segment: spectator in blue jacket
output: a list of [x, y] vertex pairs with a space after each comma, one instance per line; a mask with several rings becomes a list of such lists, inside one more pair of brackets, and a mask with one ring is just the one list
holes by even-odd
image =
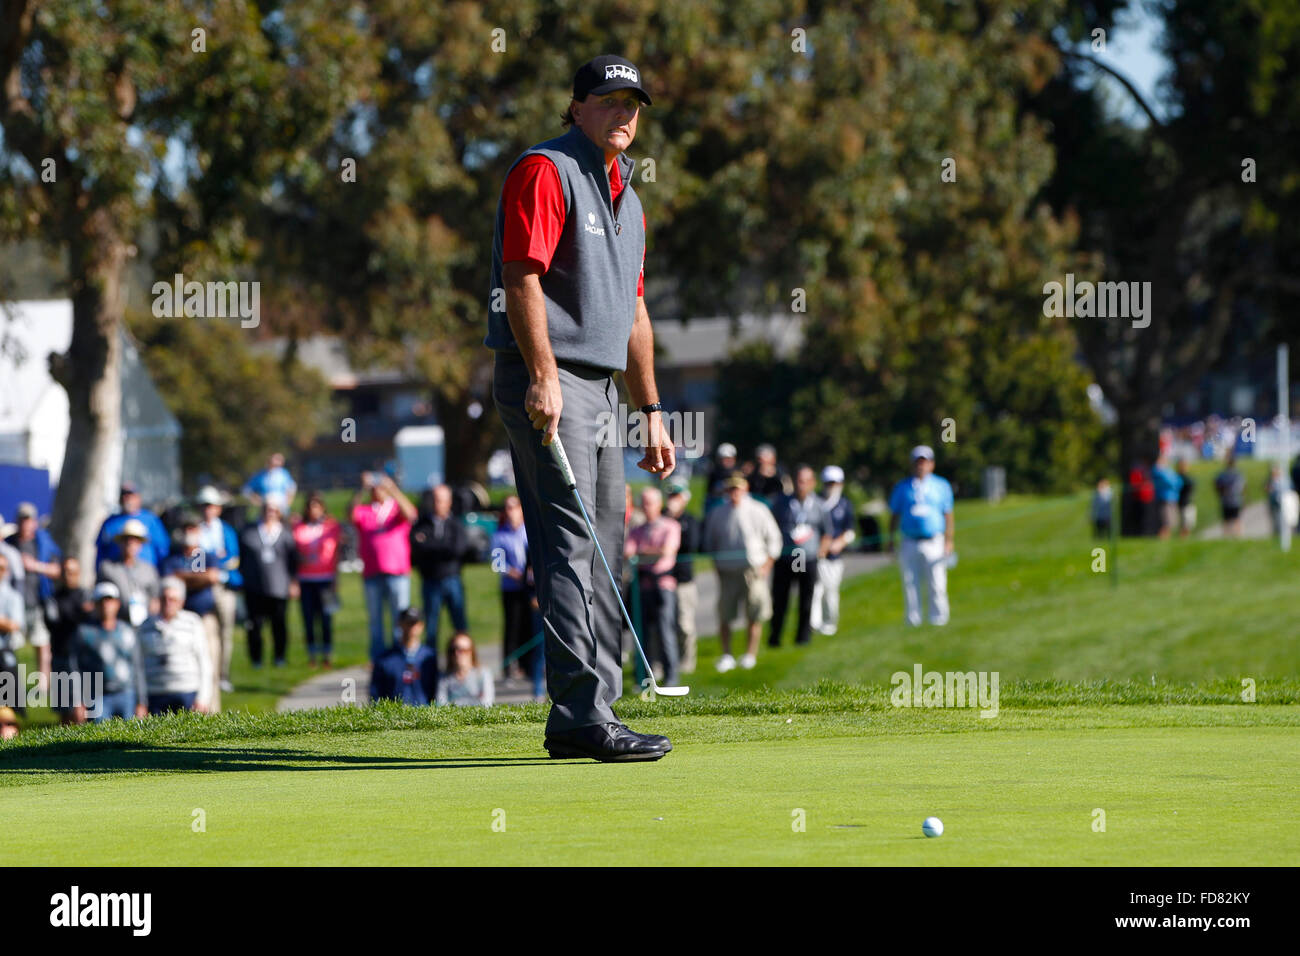
[[145, 525], [147, 536], [138, 559], [159, 569], [170, 552], [170, 540], [168, 532], [158, 516], [143, 508], [141, 497], [135, 485], [129, 482], [122, 485], [120, 499], [120, 511], [106, 520], [100, 530], [97, 540], [96, 566], [109, 562], [121, 562], [123, 555], [118, 539], [123, 528], [129, 520], [138, 520]]
[[425, 622], [423, 612], [418, 608], [407, 608], [399, 617], [401, 632], [401, 643], [386, 650], [374, 663], [370, 689], [370, 700], [393, 699], [415, 706], [430, 706], [437, 698], [439, 675], [436, 650], [424, 643]]
[[238, 594], [243, 588], [243, 578], [240, 568], [240, 549], [238, 532], [223, 519], [223, 496], [215, 487], [207, 486], [200, 490], [196, 500], [202, 511], [200, 530], [201, 546], [205, 552], [216, 556], [216, 567], [220, 573], [218, 582], [212, 589], [216, 610], [220, 643], [220, 659], [217, 666], [219, 689], [228, 693], [233, 691], [230, 675], [235, 629], [238, 613]]
[[1167, 458], [1162, 454], [1152, 472], [1156, 497], [1159, 508], [1160, 520], [1159, 537], [1164, 538], [1169, 537], [1178, 519], [1178, 508], [1183, 479], [1169, 464]]
[[298, 486], [285, 466], [285, 457], [281, 454], [277, 453], [270, 456], [267, 468], [250, 478], [243, 490], [244, 496], [260, 507], [268, 496], [281, 494], [287, 503], [286, 507], [292, 507]]

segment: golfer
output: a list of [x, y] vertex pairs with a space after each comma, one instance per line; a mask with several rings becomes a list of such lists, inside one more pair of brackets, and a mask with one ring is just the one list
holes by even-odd
[[899, 559], [904, 594], [906, 622], [912, 626], [920, 626], [922, 622], [921, 586], [924, 581], [929, 593], [929, 622], [933, 625], [946, 625], [950, 619], [946, 577], [948, 557], [954, 553], [955, 528], [952, 489], [947, 480], [934, 474], [934, 451], [928, 446], [921, 445], [912, 450], [913, 477], [899, 481], [892, 491], [889, 501], [891, 516], [888, 547], [893, 550], [895, 533], [901, 529], [903, 538]]
[[559, 434], [614, 576], [619, 577], [624, 535], [624, 480], [622, 448], [599, 443], [600, 428], [618, 411], [619, 397], [612, 375], [621, 371], [632, 402], [646, 418], [647, 444], [639, 467], [662, 479], [675, 469], [675, 451], [661, 417], [653, 366], [653, 334], [643, 298], [645, 219], [631, 180], [635, 163], [623, 153], [635, 139], [641, 104], [651, 104], [640, 69], [621, 57], [603, 54], [578, 69], [563, 123], [568, 132], [527, 149], [509, 169], [498, 206], [493, 244], [491, 305], [485, 344], [495, 352], [493, 399], [507, 431], [535, 574], [544, 638], [548, 689], [552, 703], [546, 729], [545, 749], [555, 758], [588, 757], [603, 761], [657, 760], [672, 748], [666, 737], [633, 733], [611, 709], [622, 694], [621, 612], [573, 498], [547, 445]]

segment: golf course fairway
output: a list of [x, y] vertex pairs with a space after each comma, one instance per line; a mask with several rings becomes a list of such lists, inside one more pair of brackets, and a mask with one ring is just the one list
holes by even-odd
[[[631, 702], [626, 716], [634, 728], [668, 733], [677, 748], [659, 763], [614, 765], [547, 759], [541, 748], [541, 707], [496, 721], [440, 716], [438, 727], [401, 726], [409, 709], [393, 706], [380, 713], [394, 728], [349, 730], [338, 722], [359, 719], [341, 710], [294, 718], [267, 715], [257, 735], [195, 716], [168, 718], [135, 742], [107, 727], [103, 742], [71, 739], [0, 751], [0, 861], [7, 865], [379, 865], [874, 864], [913, 865], [1287, 865], [1300, 858], [1300, 835], [1290, 826], [1300, 772], [1296, 706], [1149, 704], [1005, 708], [994, 720], [966, 712], [895, 709], [782, 706], [779, 694], [759, 713], [673, 713], [673, 705]], [[941, 817], [946, 832], [935, 840], [922, 836], [921, 820]]]

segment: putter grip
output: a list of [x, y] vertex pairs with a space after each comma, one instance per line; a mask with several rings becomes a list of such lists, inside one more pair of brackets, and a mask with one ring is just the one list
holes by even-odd
[[576, 481], [560, 438], [557, 434], [549, 446], [560, 468], [567, 486], [571, 489], [576, 487]]

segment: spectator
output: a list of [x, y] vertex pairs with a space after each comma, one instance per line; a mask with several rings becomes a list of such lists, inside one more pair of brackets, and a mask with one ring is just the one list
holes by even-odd
[[24, 575], [21, 591], [24, 599], [25, 641], [36, 649], [41, 685], [47, 687], [51, 669], [50, 637], [45, 624], [43, 608], [53, 595], [54, 585], [61, 573], [59, 561], [61, 553], [48, 531], [40, 527], [38, 509], [31, 503], [21, 503], [17, 509], [18, 529], [6, 542], [20, 553]]
[[528, 540], [520, 499], [513, 495], [504, 500], [502, 521], [491, 540], [492, 568], [499, 574], [503, 616], [503, 671], [505, 677], [523, 678], [524, 668], [522, 661], [514, 660], [520, 650], [531, 638], [531, 622], [530, 589], [527, 576], [528, 556]]
[[724, 442], [717, 447], [715, 462], [708, 474], [705, 494], [707, 511], [710, 502], [718, 504], [725, 496], [724, 490], [722, 486], [726, 479], [736, 472], [737, 466], [737, 450], [733, 444]]
[[641, 493], [641, 503], [646, 522], [632, 530], [625, 540], [624, 557], [638, 557], [636, 567], [642, 614], [642, 630], [651, 666], [661, 665], [663, 672], [663, 681], [670, 686], [677, 684], [679, 664], [676, 628], [676, 579], [673, 574], [680, 545], [680, 527], [675, 520], [662, 513], [663, 501], [661, 492], [657, 488], [647, 487]]
[[831, 537], [831, 527], [829, 517], [821, 501], [815, 494], [816, 473], [809, 465], [801, 465], [796, 468], [794, 494], [780, 496], [776, 501], [772, 512], [783, 535], [783, 554], [776, 560], [773, 576], [773, 611], [767, 644], [774, 648], [780, 645], [792, 585], [797, 585], [799, 594], [799, 613], [795, 644], [802, 646], [811, 643], [811, 619], [814, 589], [819, 577], [820, 559], [827, 554]]
[[240, 548], [246, 559], [241, 565], [244, 575], [248, 616], [248, 640], [250, 656], [255, 669], [261, 669], [263, 653], [262, 631], [264, 624], [269, 624], [274, 642], [274, 667], [285, 667], [287, 654], [287, 628], [286, 617], [288, 601], [299, 596], [296, 574], [298, 566], [298, 553], [291, 534], [283, 525], [282, 517], [288, 503], [280, 494], [272, 493], [265, 498], [262, 509], [262, 520], [246, 528], [241, 537]]
[[0, 673], [14, 670], [17, 664], [14, 652], [22, 646], [25, 623], [25, 604], [22, 593], [9, 583], [9, 557], [0, 553]]
[[823, 502], [829, 525], [828, 533], [831, 537], [824, 560], [818, 561], [818, 576], [813, 593], [811, 624], [812, 629], [828, 636], [836, 634], [839, 621], [839, 600], [844, 571], [843, 552], [855, 538], [853, 505], [843, 496], [844, 472], [839, 466], [830, 465], [822, 470]]
[[280, 495], [285, 503], [286, 510], [291, 506], [297, 494], [297, 485], [285, 465], [285, 459], [282, 454], [276, 453], [269, 456], [267, 468], [251, 477], [243, 489], [243, 495], [256, 506], [261, 507], [269, 495]]
[[100, 565], [97, 576], [100, 581], [109, 581], [115, 585], [126, 607], [127, 623], [137, 629], [150, 616], [160, 611], [159, 575], [156, 566], [143, 558], [149, 543], [148, 538], [149, 532], [145, 523], [137, 519], [130, 519], [123, 524], [115, 537], [121, 558], [117, 561], [106, 561]]
[[221, 493], [215, 487], [207, 486], [200, 491], [197, 501], [203, 510], [203, 520], [200, 527], [201, 545], [205, 552], [216, 555], [219, 581], [212, 587], [219, 627], [220, 651], [217, 677], [219, 691], [228, 693], [234, 689], [230, 679], [230, 670], [234, 641], [234, 631], [238, 615], [239, 593], [243, 588], [243, 579], [240, 567], [239, 536], [235, 529], [223, 519], [223, 502]]
[[892, 513], [889, 532], [889, 549], [893, 551], [895, 532], [901, 529], [903, 536], [900, 558], [906, 621], [910, 626], [920, 626], [922, 622], [920, 589], [922, 581], [926, 581], [929, 598], [929, 622], [934, 625], [947, 625], [949, 618], [949, 604], [946, 589], [947, 559], [955, 550], [955, 527], [952, 488], [946, 480], [934, 474], [934, 452], [929, 446], [918, 446], [912, 450], [913, 476], [898, 482], [892, 491], [889, 506]]
[[425, 639], [437, 651], [441, 609], [445, 603], [455, 631], [466, 631], [468, 627], [464, 590], [461, 575], [461, 566], [468, 544], [465, 526], [452, 514], [452, 489], [443, 483], [425, 494], [419, 518], [410, 533], [412, 560], [421, 575], [421, 595], [426, 615]]
[[1178, 476], [1181, 481], [1178, 500], [1178, 505], [1180, 532], [1180, 537], [1187, 537], [1195, 528], [1197, 521], [1197, 512], [1194, 497], [1196, 483], [1189, 471], [1189, 466], [1186, 459], [1179, 459], [1176, 468]]
[[140, 630], [140, 643], [144, 661], [148, 714], [155, 715], [177, 710], [193, 710], [203, 713], [210, 712], [211, 695], [215, 686], [209, 632], [199, 615], [186, 609], [187, 590], [180, 577], [168, 576], [162, 580], [162, 609], [160, 614], [150, 618]]
[[[359, 493], [352, 499], [351, 520], [358, 533], [370, 635], [369, 655], [373, 662], [380, 657], [398, 633], [398, 617], [410, 604], [410, 574], [411, 566], [410, 537], [411, 525], [417, 518], [416, 509], [387, 474], [367, 472], [363, 477], [363, 490], [369, 492], [370, 502], [361, 502]], [[385, 607], [388, 611], [389, 629], [385, 629]]]
[[1222, 470], [1215, 478], [1215, 489], [1220, 501], [1224, 528], [1223, 532], [1225, 537], [1239, 537], [1241, 533], [1240, 516], [1246, 482], [1244, 477], [1237, 468], [1234, 453], [1229, 453]]
[[1158, 459], [1152, 474], [1159, 511], [1158, 536], [1163, 539], [1169, 537], [1178, 521], [1180, 495], [1182, 480], [1176, 471], [1168, 465], [1167, 459], [1163, 455]]
[[721, 674], [734, 669], [738, 663], [731, 653], [731, 625], [743, 606], [748, 624], [748, 647], [739, 662], [742, 669], [752, 669], [756, 663], [762, 624], [771, 618], [772, 608], [767, 576], [781, 551], [782, 534], [769, 509], [748, 495], [748, 481], [742, 475], [734, 475], [724, 482], [727, 500], [709, 512], [705, 520], [703, 550], [712, 554], [718, 577], [718, 614], [721, 655], [715, 666]]
[[122, 484], [120, 496], [120, 511], [106, 520], [100, 530], [97, 541], [96, 567], [108, 562], [120, 563], [123, 557], [121, 533], [125, 526], [133, 522], [143, 530], [143, 543], [139, 556], [143, 562], [159, 569], [170, 550], [170, 538], [167, 530], [156, 514], [143, 508], [142, 499], [135, 485], [129, 482]]
[[494, 701], [494, 685], [492, 675], [487, 667], [480, 665], [475, 644], [467, 633], [457, 632], [448, 644], [446, 671], [439, 685], [436, 700], [439, 705], [472, 706], [492, 707]]
[[88, 711], [84, 703], [78, 706], [77, 720], [82, 723], [87, 716], [99, 723], [118, 717], [127, 719], [146, 716], [147, 691], [142, 651], [135, 629], [120, 620], [121, 595], [117, 586], [109, 581], [100, 581], [93, 592], [96, 608], [94, 619], [80, 627], [74, 649], [75, 667], [97, 681], [100, 689], [97, 700], [92, 700]]
[[1281, 534], [1285, 508], [1285, 495], [1288, 488], [1282, 467], [1275, 464], [1270, 467], [1270, 472], [1265, 484], [1265, 489], [1272, 529], [1272, 534], [1275, 538]]
[[7, 539], [13, 536], [18, 531], [18, 526], [4, 521], [3, 515], [0, 515], [0, 555], [6, 556], [8, 572], [4, 580], [13, 588], [21, 594], [24, 589], [24, 583], [25, 577], [21, 552], [7, 543]]
[[783, 471], [778, 464], [776, 450], [772, 445], [764, 443], [758, 446], [755, 453], [755, 465], [748, 477], [748, 481], [750, 494], [771, 507], [787, 490], [788, 483]]
[[19, 730], [16, 713], [12, 708], [6, 707], [0, 707], [0, 741], [9, 740], [13, 739], [18, 736]]
[[637, 507], [633, 493], [630, 485], [625, 483], [625, 534], [632, 529], [644, 523], [646, 519], [643, 511]]
[[316, 668], [318, 656], [324, 668], [332, 667], [333, 616], [339, 605], [337, 594], [337, 575], [341, 538], [341, 526], [327, 511], [323, 498], [314, 491], [309, 497], [302, 519], [293, 530], [298, 559], [298, 579], [300, 586], [300, 601], [310, 668]]
[[[197, 514], [186, 512], [180, 518], [182, 537], [181, 546], [163, 562], [166, 573], [179, 579], [184, 586], [184, 609], [197, 616], [202, 626], [211, 666], [205, 670], [214, 683], [204, 696], [207, 712], [215, 713], [220, 711], [220, 688], [218, 675], [222, 656], [219, 620], [214, 589], [219, 583], [221, 572], [218, 567], [219, 559], [215, 553], [206, 551], [202, 545], [201, 522]], [[166, 611], [166, 596], [164, 592], [162, 613]]]
[[1106, 539], [1110, 537], [1112, 525], [1112, 489], [1108, 478], [1102, 477], [1097, 481], [1091, 503], [1091, 510], [1094, 538], [1099, 539]]
[[427, 706], [433, 703], [439, 691], [439, 675], [436, 650], [425, 643], [425, 630], [424, 615], [417, 607], [404, 609], [400, 616], [401, 639], [399, 644], [388, 649], [376, 661], [372, 671], [370, 698], [372, 702], [384, 699], [394, 699], [413, 706]]
[[51, 706], [60, 717], [62, 723], [74, 722], [77, 716], [76, 705], [81, 699], [75, 695], [81, 690], [80, 675], [74, 664], [74, 649], [79, 629], [94, 614], [94, 601], [89, 591], [83, 587], [80, 563], [75, 557], [68, 556], [63, 559], [61, 567], [61, 582], [44, 608], [46, 627], [50, 637], [51, 669], [53, 674], [63, 675], [62, 680], [51, 680]]
[[703, 525], [697, 517], [686, 510], [691, 497], [690, 489], [684, 482], [674, 481], [668, 485], [667, 514], [678, 523], [681, 530], [678, 558], [673, 570], [676, 585], [676, 624], [679, 654], [679, 672], [686, 674], [693, 673], [696, 667], [697, 639], [698, 586], [694, 578], [693, 556], [702, 549]]

